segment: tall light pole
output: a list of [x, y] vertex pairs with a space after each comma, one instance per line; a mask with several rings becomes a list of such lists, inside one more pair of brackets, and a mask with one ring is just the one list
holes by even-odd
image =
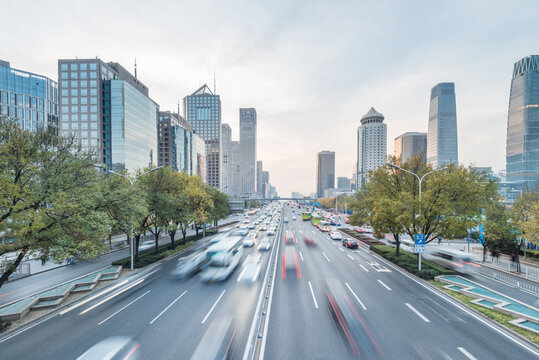
[[[143, 176], [162, 168], [162, 166], [160, 166], [155, 168], [141, 174], [132, 179], [128, 176], [124, 174], [118, 173], [112, 170], [107, 170], [107, 173], [116, 174], [114, 175], [120, 176], [125, 178], [129, 181], [131, 186], [133, 187], [136, 180]], [[134, 267], [134, 236], [129, 236], [130, 240], [130, 255], [131, 259], [130, 266], [131, 271], [133, 271]]]
[[[415, 176], [418, 179], [419, 183], [419, 194], [418, 196], [419, 200], [419, 204], [418, 215], [421, 216], [421, 198], [422, 182], [424, 178], [428, 175], [432, 174], [432, 173], [448, 169], [448, 167], [444, 167], [439, 169], [431, 170], [433, 171], [428, 172], [420, 177], [415, 173], [411, 171], [402, 168], [394, 164], [388, 162], [388, 163], [385, 164], [394, 168], [398, 169]], [[419, 253], [418, 262], [419, 260], [418, 265], [419, 271], [421, 271], [421, 253]]]

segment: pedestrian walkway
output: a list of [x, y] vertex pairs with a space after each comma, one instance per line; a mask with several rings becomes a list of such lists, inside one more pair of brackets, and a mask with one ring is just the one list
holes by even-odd
[[95, 287], [99, 281], [113, 280], [118, 278], [122, 268], [121, 266], [112, 266], [99, 270], [78, 278], [51, 288], [0, 307], [0, 320], [7, 321], [19, 320], [27, 314], [30, 310], [34, 310], [46, 308], [55, 307], [61, 304], [71, 293], [90, 291]]
[[539, 310], [532, 306], [519, 301], [493, 290], [457, 275], [442, 275], [435, 278], [436, 280], [449, 284], [443, 287], [463, 294], [476, 299], [472, 303], [516, 317], [516, 319], [509, 322], [515, 325], [528, 330], [539, 334]]

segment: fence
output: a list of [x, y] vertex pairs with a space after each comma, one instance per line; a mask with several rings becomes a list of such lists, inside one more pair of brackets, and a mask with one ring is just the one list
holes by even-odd
[[[21, 262], [13, 274], [22, 275], [29, 275], [31, 272], [30, 267], [30, 263], [25, 262]], [[0, 274], [5, 272], [6, 266], [7, 265], [0, 265]]]
[[498, 280], [508, 284], [528, 291], [535, 294], [539, 294], [539, 284], [534, 282], [499, 271], [490, 267], [482, 266], [478, 269], [479, 273]]
[[492, 267], [508, 272], [517, 274], [527, 279], [530, 279], [539, 282], [539, 267], [537, 267], [521, 263], [520, 264], [520, 273], [517, 272], [518, 268], [517, 263], [504, 258], [495, 257], [495, 258], [490, 257], [486, 259], [485, 263]]

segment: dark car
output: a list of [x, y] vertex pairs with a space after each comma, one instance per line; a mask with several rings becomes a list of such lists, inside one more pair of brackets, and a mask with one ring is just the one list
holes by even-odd
[[290, 245], [295, 243], [295, 239], [293, 234], [291, 233], [286, 233], [285, 238], [285, 244]]
[[315, 239], [309, 236], [305, 236], [304, 239], [305, 242], [307, 246], [316, 246], [317, 244], [315, 240], [313, 240]]
[[358, 243], [356, 240], [350, 239], [343, 239], [342, 241], [342, 245], [348, 248], [353, 249], [357, 249], [358, 247]]

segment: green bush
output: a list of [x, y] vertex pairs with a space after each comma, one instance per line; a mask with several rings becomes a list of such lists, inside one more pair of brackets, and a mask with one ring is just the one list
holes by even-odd
[[[526, 249], [526, 257], [536, 260], [536, 259], [539, 260], [539, 250]], [[522, 250], [520, 250], [519, 253], [522, 256], [524, 256], [524, 251]]]
[[[194, 244], [192, 240], [183, 245], [178, 245], [174, 248], [171, 248], [171, 244], [168, 244], [160, 246], [157, 255], [154, 249], [149, 249], [139, 253], [139, 257], [134, 263], [134, 268], [141, 268], [156, 262], [164, 258], [183, 250], [188, 247]], [[129, 268], [131, 263], [131, 257], [127, 257], [116, 261], [112, 263], [112, 265], [121, 266], [125, 268]], [[187, 237], [186, 240], [190, 238], [194, 240], [194, 237]]]

